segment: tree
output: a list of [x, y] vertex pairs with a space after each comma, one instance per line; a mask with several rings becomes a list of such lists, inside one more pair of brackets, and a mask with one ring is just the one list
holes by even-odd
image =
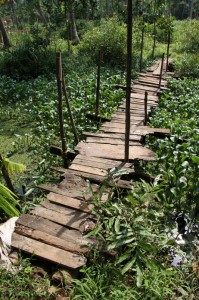
[[2, 35], [4, 46], [5, 49], [8, 48], [12, 47], [12, 44], [7, 33], [6, 29], [4, 25], [4, 22], [0, 14], [0, 31]]
[[[4, 24], [4, 21], [1, 15], [1, 11], [0, 13], [0, 33], [1, 33], [4, 45], [5, 50], [7, 48], [13, 47], [12, 46], [12, 44], [10, 40]], [[6, 4], [10, 2], [6, 0], [5, 0], [0, 0], [0, 6], [4, 4]]]

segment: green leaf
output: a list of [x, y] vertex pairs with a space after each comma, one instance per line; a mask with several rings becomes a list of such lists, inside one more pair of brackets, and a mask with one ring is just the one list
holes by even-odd
[[192, 161], [198, 164], [199, 164], [199, 157], [197, 156], [192, 156]]
[[136, 258], [136, 256], [134, 257], [123, 267], [121, 272], [123, 273], [121, 274], [125, 274], [130, 268], [133, 268], [131, 267], [135, 264]]
[[137, 261], [136, 262], [136, 283], [137, 287], [141, 287], [143, 279], [143, 275], [142, 268], [141, 264]]
[[114, 249], [119, 247], [120, 246], [128, 244], [132, 242], [132, 240], [133, 242], [135, 238], [133, 237], [129, 239], [125, 239], [117, 241], [114, 242], [109, 245], [108, 246], [108, 250]]

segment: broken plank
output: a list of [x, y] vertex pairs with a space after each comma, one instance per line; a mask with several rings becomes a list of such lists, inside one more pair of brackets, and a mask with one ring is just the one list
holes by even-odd
[[53, 203], [55, 203], [75, 209], [88, 213], [93, 209], [93, 205], [91, 204], [89, 204], [84, 201], [82, 201], [78, 199], [65, 196], [61, 195], [51, 192], [47, 195], [47, 200], [48, 200]]
[[13, 233], [12, 238], [12, 247], [16, 248], [28, 253], [33, 254], [41, 258], [72, 269], [77, 269], [81, 267], [86, 264], [86, 259], [80, 255], [75, 254], [55, 247], [50, 245], [45, 244], [41, 242], [35, 240], [28, 237], [22, 236], [16, 233]]

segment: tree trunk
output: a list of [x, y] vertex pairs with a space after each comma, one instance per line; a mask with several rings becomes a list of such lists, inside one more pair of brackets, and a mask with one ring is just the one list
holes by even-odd
[[4, 46], [5, 50], [7, 48], [13, 47], [12, 46], [11, 42], [9, 38], [6, 30], [4, 24], [2, 17], [0, 15], [0, 30], [2, 34]]
[[80, 42], [80, 41], [77, 31], [75, 20], [75, 15], [73, 10], [73, 8], [69, 14], [70, 20], [70, 25], [71, 39], [74, 43], [75, 44], [79, 44]]
[[193, 17], [193, 13], [194, 1], [196, 0], [191, 0], [190, 7], [189, 16], [191, 20]]

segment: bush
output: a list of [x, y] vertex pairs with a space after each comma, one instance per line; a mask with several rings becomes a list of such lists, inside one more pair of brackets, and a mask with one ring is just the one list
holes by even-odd
[[98, 53], [100, 48], [103, 47], [104, 53], [104, 57], [103, 59], [104, 63], [114, 66], [119, 65], [124, 65], [126, 61], [126, 26], [123, 24], [119, 25], [117, 18], [113, 18], [109, 20], [102, 20], [101, 26], [94, 28], [86, 33], [83, 37], [81, 44], [79, 46], [80, 55], [84, 54], [91, 57], [92, 61], [97, 62], [98, 58]]
[[53, 50], [49, 48], [50, 38], [50, 32], [45, 28], [41, 26], [33, 26], [30, 32], [28, 37], [19, 45], [10, 52], [5, 52], [0, 58], [0, 75], [7, 75], [13, 78], [20, 79], [24, 79], [35, 78], [40, 75], [52, 73], [53, 70], [55, 73], [55, 55]]

